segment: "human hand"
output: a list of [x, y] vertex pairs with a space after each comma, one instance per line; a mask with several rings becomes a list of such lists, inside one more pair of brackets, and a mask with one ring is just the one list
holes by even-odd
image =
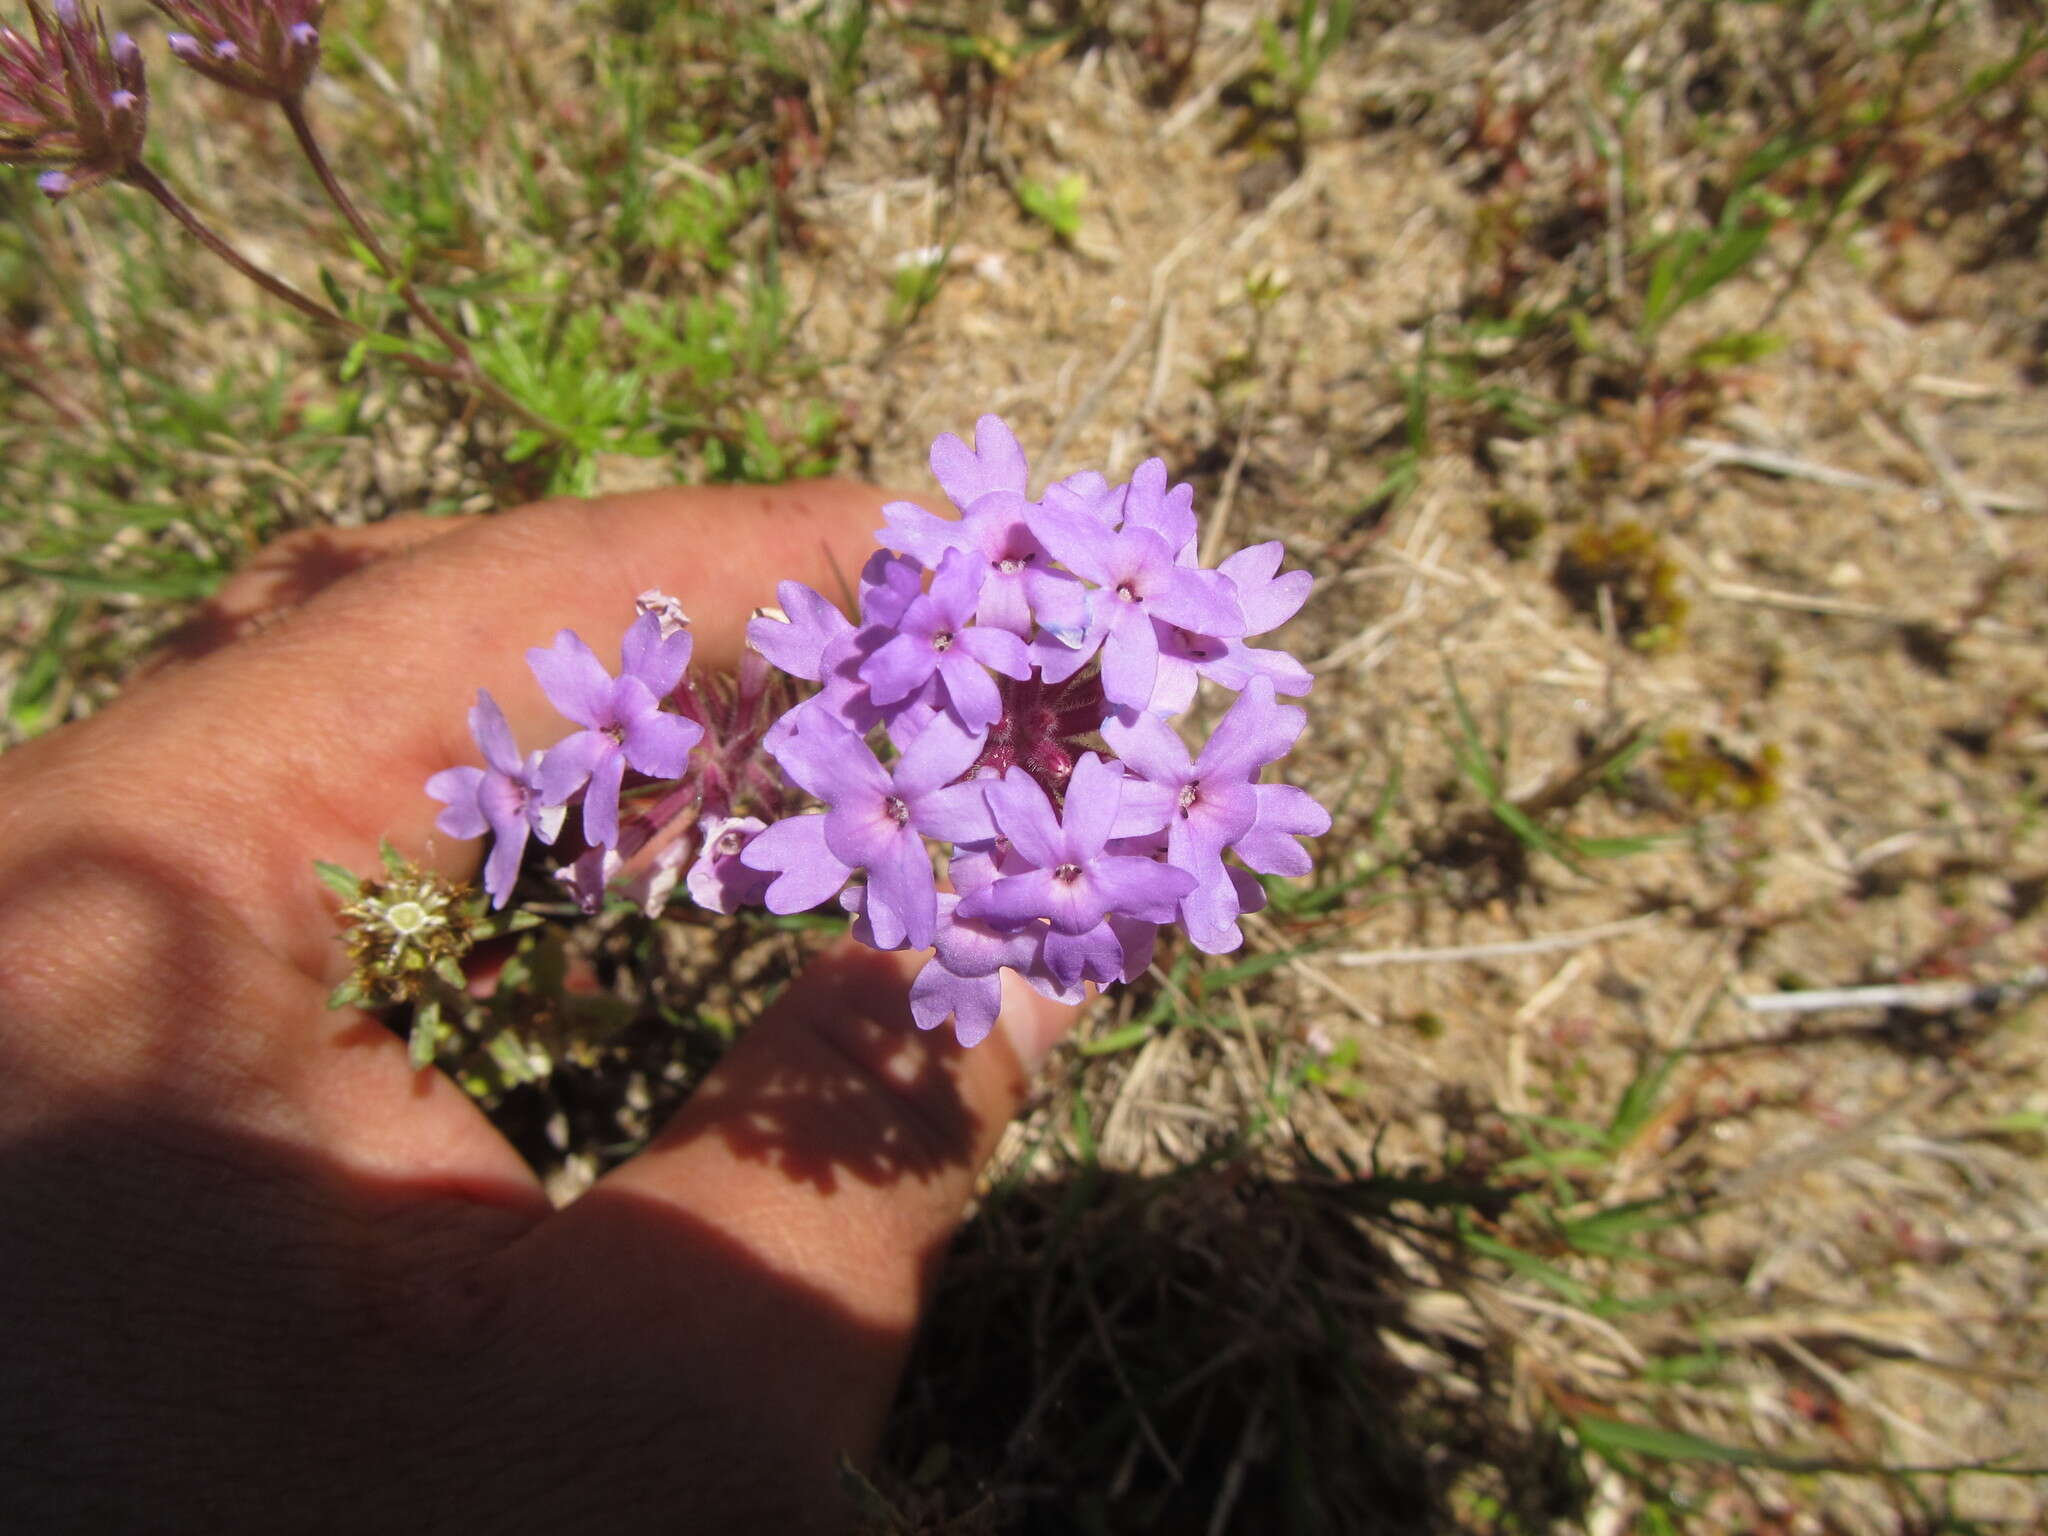
[[552, 503], [476, 524], [419, 520], [296, 538], [260, 557], [156, 672], [96, 717], [0, 758], [0, 1436], [8, 1446], [0, 1497], [29, 1530], [807, 1530], [842, 1526], [835, 1465], [872, 1447], [937, 1260], [1034, 1064], [1072, 1017], [1018, 985], [995, 1035], [971, 1052], [910, 1028], [906, 992], [918, 959], [846, 947], [823, 956], [777, 1000], [647, 1150], [560, 1212], [471, 1101], [372, 1019], [323, 1006], [347, 968], [313, 859], [372, 869], [380, 836], [450, 872], [473, 873], [479, 847], [436, 837], [424, 778], [475, 754], [463, 724], [477, 685], [491, 689], [522, 737], [539, 739], [554, 722], [521, 657], [560, 628], [616, 630], [638, 590], [658, 583], [693, 615], [699, 668], [731, 665], [749, 612], [787, 578], [827, 589], [866, 556], [881, 497], [858, 486], [819, 484]]

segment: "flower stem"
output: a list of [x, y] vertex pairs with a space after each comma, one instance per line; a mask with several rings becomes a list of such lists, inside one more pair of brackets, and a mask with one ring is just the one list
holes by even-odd
[[301, 94], [281, 99], [280, 106], [298, 143], [327, 196], [410, 311], [452, 355], [456, 380], [555, 442], [567, 441], [568, 434], [558, 425], [524, 405], [493, 379], [477, 362], [466, 341], [435, 313], [400, 269], [339, 180], [316, 137]]
[[[126, 182], [153, 198], [206, 249], [264, 290], [318, 324], [334, 329], [353, 340], [361, 340], [371, 334], [361, 325], [307, 295], [248, 259], [213, 229], [147, 166], [136, 160], [121, 175]], [[481, 371], [458, 339], [456, 362], [441, 363], [409, 349], [384, 352], [417, 375], [453, 385], [482, 396], [554, 442], [566, 441], [568, 434], [556, 424], [521, 404]], [[430, 322], [437, 336], [446, 334], [438, 324]]]
[[154, 199], [209, 251], [276, 298], [320, 324], [332, 326], [354, 336], [362, 335], [361, 327], [251, 262], [202, 220], [148, 167], [136, 160], [123, 172], [123, 179]]
[[343, 217], [414, 316], [440, 341], [466, 370], [479, 372], [466, 342], [440, 319], [404, 276], [340, 182], [318, 142], [306, 112], [302, 95], [286, 96], [280, 104], [295, 137], [330, 202]]

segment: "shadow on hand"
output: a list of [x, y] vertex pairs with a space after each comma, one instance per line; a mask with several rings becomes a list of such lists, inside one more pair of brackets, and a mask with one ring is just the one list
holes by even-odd
[[164, 1115], [160, 1105], [128, 1099], [49, 1127], [0, 1151], [0, 1439], [10, 1446], [0, 1478], [10, 1528], [41, 1531], [300, 1532], [814, 1531], [848, 1526], [838, 1487], [841, 1456], [862, 1453], [908, 1338], [861, 1320], [669, 1205], [626, 1199], [633, 1248], [660, 1259], [658, 1278], [622, 1275], [597, 1258], [538, 1276], [493, 1262], [528, 1220], [408, 1179], [370, 1178], [276, 1141]]
[[242, 638], [260, 632], [341, 579], [394, 554], [460, 528], [461, 520], [423, 517], [401, 517], [356, 527], [307, 529], [287, 534], [266, 544], [239, 567], [218, 592], [164, 640], [160, 648], [135, 671], [134, 680], [144, 679], [167, 665], [197, 660]]
[[[21, 1530], [192, 1532], [834, 1530], [850, 1523], [838, 1493], [841, 1456], [867, 1451], [910, 1332], [860, 1316], [670, 1203], [609, 1191], [606, 1246], [526, 1265], [519, 1254], [550, 1218], [543, 1197], [509, 1162], [460, 1152], [469, 1109], [451, 1094], [422, 1104], [407, 1073], [365, 1075], [375, 1037], [324, 1017], [305, 977], [259, 950], [175, 868], [86, 837], [64, 843], [36, 897], [0, 895], [0, 948], [40, 959], [1, 978], [0, 1169], [0, 1505]], [[869, 1153], [858, 1144], [865, 1099], [854, 1066], [761, 1078], [761, 1131], [779, 1166], [884, 1180], [965, 1158], [975, 1132], [938, 1060], [916, 1080], [920, 1128]]]
[[964, 1054], [948, 1030], [918, 1031], [910, 1016], [902, 958], [844, 943], [814, 960], [776, 1007], [785, 1016], [742, 1040], [682, 1113], [689, 1118], [708, 1117], [737, 1157], [766, 1164], [826, 1195], [845, 1177], [878, 1187], [907, 1179], [925, 1181], [973, 1167], [1000, 1128], [984, 1126], [963, 1099], [960, 1085]]

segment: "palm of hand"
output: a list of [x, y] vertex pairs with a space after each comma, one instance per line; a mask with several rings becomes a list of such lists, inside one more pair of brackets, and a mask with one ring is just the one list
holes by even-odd
[[[856, 566], [879, 497], [853, 487], [555, 504], [459, 531], [408, 523], [287, 549], [232, 586], [183, 658], [102, 714], [0, 760], [0, 1285], [0, 1400], [13, 1405], [17, 1511], [41, 1528], [356, 1529], [382, 1518], [409, 1530], [832, 1526], [836, 1459], [872, 1444], [935, 1259], [1024, 1080], [1002, 1034], [971, 1055], [904, 1029], [906, 972], [897, 957], [840, 952], [792, 987], [647, 1152], [557, 1213], [511, 1148], [446, 1078], [411, 1071], [401, 1044], [371, 1019], [323, 1009], [341, 961], [310, 859], [370, 868], [380, 835], [458, 869], [477, 851], [433, 838], [424, 777], [470, 755], [463, 710], [479, 683], [503, 700], [522, 739], [545, 738], [546, 706], [519, 676], [523, 646], [557, 627], [616, 628], [634, 590], [661, 579], [696, 617], [700, 667], [730, 664], [750, 608], [782, 577], [814, 583]], [[1065, 1021], [1049, 1008], [1017, 1019], [1028, 1055]], [[405, 550], [336, 581], [364, 556]]]

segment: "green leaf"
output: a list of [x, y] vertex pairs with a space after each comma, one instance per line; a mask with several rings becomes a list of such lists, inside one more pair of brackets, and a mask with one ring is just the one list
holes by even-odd
[[409, 1039], [409, 1054], [411, 1063], [416, 1070], [423, 1070], [433, 1064], [444, 1029], [439, 999], [430, 999], [420, 1004], [416, 1012]]
[[1659, 1461], [1697, 1462], [1798, 1472], [1824, 1471], [1840, 1465], [1824, 1460], [1784, 1457], [1714, 1441], [1688, 1432], [1596, 1415], [1578, 1415], [1569, 1420], [1576, 1434], [1589, 1449], [1611, 1461], [1620, 1456], [1640, 1456]]
[[1084, 1042], [1077, 1047], [1079, 1054], [1092, 1057], [1118, 1053], [1141, 1045], [1154, 1035], [1154, 1025], [1140, 1021]]
[[16, 728], [26, 734], [39, 730], [56, 695], [58, 682], [62, 678], [70, 630], [77, 617], [79, 604], [67, 598], [58, 608], [42, 638], [18, 674], [8, 702], [8, 715]]
[[314, 869], [320, 881], [345, 902], [354, 902], [361, 894], [361, 881], [347, 868], [331, 861], [315, 860]]
[[1756, 222], [1727, 230], [1704, 258], [1689, 274], [1679, 297], [1673, 306], [1674, 311], [1695, 302], [1744, 268], [1768, 240], [1770, 229], [1768, 223]]
[[52, 580], [72, 592], [88, 594], [117, 594], [157, 598], [173, 601], [191, 601], [210, 595], [223, 579], [224, 573], [218, 570], [200, 568], [174, 575], [103, 573], [49, 566], [17, 558], [9, 558], [5, 563], [18, 573]]
[[330, 994], [326, 1003], [327, 1009], [336, 1010], [347, 1007], [364, 1006], [369, 999], [356, 978], [352, 977], [335, 988]]
[[1473, 1251], [1503, 1263], [1516, 1273], [1549, 1289], [1566, 1302], [1588, 1313], [1598, 1315], [1599, 1301], [1584, 1285], [1556, 1266], [1511, 1245], [1471, 1229], [1468, 1223], [1461, 1221], [1459, 1235], [1462, 1242]]

